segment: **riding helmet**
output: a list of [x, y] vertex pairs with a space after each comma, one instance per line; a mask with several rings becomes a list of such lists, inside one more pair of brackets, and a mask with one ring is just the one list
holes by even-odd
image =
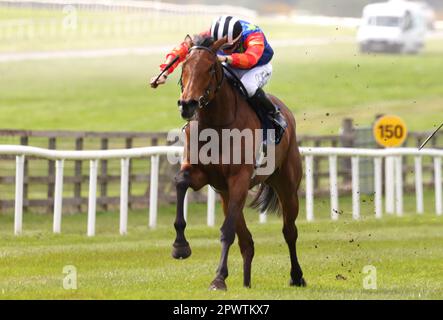
[[232, 43], [242, 32], [242, 26], [240, 22], [237, 18], [230, 16], [220, 16], [213, 21], [210, 32], [212, 37], [216, 40], [218, 40], [226, 36], [228, 37], [228, 43]]

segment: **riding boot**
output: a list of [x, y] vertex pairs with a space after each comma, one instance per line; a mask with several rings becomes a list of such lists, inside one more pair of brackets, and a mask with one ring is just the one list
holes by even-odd
[[260, 88], [258, 88], [255, 94], [250, 99], [253, 105], [257, 107], [263, 107], [266, 111], [271, 117], [270, 117], [274, 123], [276, 128], [276, 134], [275, 139], [277, 144], [287, 127], [287, 123], [285, 119], [279, 110], [268, 98], [265, 92]]

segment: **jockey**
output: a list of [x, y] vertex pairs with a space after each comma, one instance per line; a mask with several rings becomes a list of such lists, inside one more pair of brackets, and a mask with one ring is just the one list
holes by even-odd
[[[285, 120], [277, 108], [268, 98], [262, 88], [266, 85], [272, 74], [272, 69], [271, 60], [274, 53], [263, 32], [260, 28], [246, 21], [240, 20], [231, 16], [221, 16], [214, 20], [210, 29], [200, 34], [203, 36], [212, 36], [215, 41], [227, 36], [228, 41], [222, 51], [218, 52], [218, 60], [228, 66], [242, 82], [248, 94], [249, 102], [255, 107], [262, 107], [270, 114], [279, 132], [283, 132], [287, 125]], [[151, 87], [155, 88], [159, 85], [165, 83], [168, 75], [172, 73], [179, 63], [185, 60], [191, 45], [191, 41], [185, 41], [166, 56], [166, 62], [160, 66], [161, 72], [177, 55], [180, 59], [173, 65], [156, 81], [156, 77], [151, 79]]]

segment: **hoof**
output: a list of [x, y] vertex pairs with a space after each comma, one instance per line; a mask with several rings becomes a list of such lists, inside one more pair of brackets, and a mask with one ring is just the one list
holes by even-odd
[[227, 291], [227, 287], [224, 280], [219, 279], [214, 279], [210, 285], [209, 290], [213, 291], [218, 290], [223, 291]]
[[294, 281], [292, 278], [290, 281], [290, 286], [305, 287], [307, 286], [307, 284], [305, 280], [303, 279], [305, 278], [302, 278], [297, 281]]
[[184, 259], [188, 258], [191, 254], [191, 249], [188, 243], [187, 243], [183, 245], [179, 245], [175, 244], [174, 243], [172, 253], [172, 257], [176, 259]]

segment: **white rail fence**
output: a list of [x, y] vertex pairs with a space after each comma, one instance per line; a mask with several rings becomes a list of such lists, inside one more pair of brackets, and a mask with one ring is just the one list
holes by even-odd
[[233, 12], [242, 17], [255, 17], [257, 14], [255, 10], [248, 9], [243, 7], [227, 5], [182, 4], [172, 3], [163, 0], [149, 1], [119, 0], [35, 0], [0, 0], [0, 4], [6, 6], [28, 8], [35, 9], [44, 8], [56, 10], [64, 6], [73, 5], [81, 9], [95, 11], [120, 11], [124, 12], [133, 11], [137, 11], [142, 12], [147, 10], [179, 14], [197, 14], [201, 15], [216, 14], [229, 14]]
[[139, 35], [152, 36], [159, 32], [177, 32], [185, 30], [197, 32], [208, 26], [213, 17], [234, 12], [240, 17], [253, 18], [257, 16], [256, 11], [240, 7], [224, 5], [175, 4], [158, 1], [118, 1], [94, 0], [0, 0], [0, 7], [20, 8], [30, 10], [44, 9], [53, 11], [52, 15], [47, 17], [42, 16], [7, 19], [0, 21], [0, 39], [9, 40], [25, 40], [37, 38], [50, 38], [83, 37], [89, 35], [112, 38], [114, 37]]
[[[383, 181], [382, 162], [385, 161], [385, 212], [391, 214], [395, 213], [399, 216], [403, 216], [403, 182], [402, 161], [403, 157], [410, 156], [414, 157], [416, 205], [416, 212], [421, 215], [424, 211], [422, 168], [422, 157], [433, 157], [434, 170], [435, 198], [435, 211], [440, 217], [443, 213], [442, 194], [442, 166], [443, 150], [433, 149], [420, 150], [413, 148], [372, 149], [338, 148], [312, 148], [306, 147], [300, 149], [301, 154], [305, 157], [306, 217], [308, 221], [314, 221], [314, 156], [329, 157], [330, 203], [330, 215], [333, 220], [337, 220], [339, 216], [339, 200], [337, 170], [338, 157], [351, 157], [352, 171], [352, 215], [355, 220], [360, 219], [360, 202], [359, 159], [363, 157], [373, 158], [374, 164], [374, 209], [376, 218], [381, 218], [383, 214]], [[183, 152], [183, 147], [162, 146], [127, 149], [91, 151], [69, 151], [51, 150], [26, 146], [0, 145], [0, 155], [16, 155], [16, 175], [14, 232], [17, 236], [22, 232], [23, 210], [24, 161], [26, 156], [31, 156], [56, 161], [55, 187], [53, 221], [53, 233], [61, 233], [63, 189], [63, 170], [65, 161], [80, 160], [90, 160], [87, 236], [95, 236], [97, 173], [98, 161], [104, 159], [121, 159], [120, 218], [120, 234], [127, 234], [129, 162], [131, 158], [151, 157], [150, 178], [149, 226], [154, 229], [157, 224], [158, 207], [157, 198], [158, 193], [159, 157], [163, 155], [172, 155], [181, 156]], [[207, 226], [215, 226], [215, 209], [216, 195], [213, 189], [208, 187]], [[266, 222], [266, 213], [260, 213], [260, 222]], [[187, 215], [187, 199], [185, 205], [185, 218]]]
[[337, 157], [351, 157], [352, 201], [352, 215], [354, 219], [360, 219], [360, 194], [359, 171], [359, 159], [363, 157], [373, 158], [374, 164], [374, 210], [376, 218], [381, 218], [383, 214], [383, 180], [382, 163], [385, 162], [385, 212], [391, 214], [396, 213], [398, 217], [403, 215], [403, 176], [402, 167], [403, 157], [414, 156], [416, 207], [416, 212], [421, 215], [424, 211], [422, 161], [422, 157], [432, 157], [434, 166], [435, 211], [437, 215], [443, 215], [442, 196], [442, 166], [443, 150], [437, 149], [426, 149], [420, 150], [413, 148], [369, 149], [337, 148], [301, 148], [301, 153], [305, 156], [306, 170], [306, 216], [308, 221], [314, 221], [314, 193], [313, 186], [314, 156], [327, 156], [329, 160], [329, 167], [331, 218], [336, 221], [339, 216], [338, 189], [337, 180]]

